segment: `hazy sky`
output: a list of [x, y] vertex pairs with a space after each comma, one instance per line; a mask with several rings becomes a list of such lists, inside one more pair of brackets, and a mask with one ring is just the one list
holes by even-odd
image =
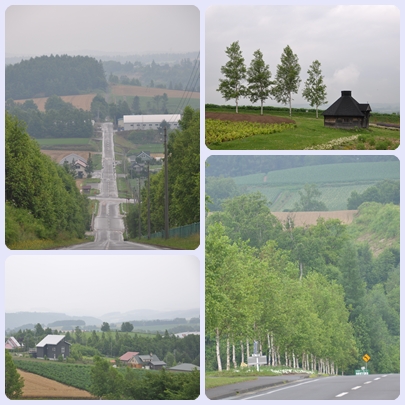
[[47, 255], [19, 255], [13, 255], [6, 260], [5, 295], [5, 312], [35, 311], [40, 312], [63, 312], [68, 315], [97, 316], [112, 312], [123, 312], [139, 309], [149, 309], [163, 311], [183, 309], [194, 309], [200, 307], [200, 284], [199, 261], [195, 256], [161, 255]]
[[199, 51], [199, 20], [200, 16], [198, 8], [194, 6], [10, 6], [5, 12], [5, 46], [6, 56], [14, 56], [59, 54], [83, 51], [94, 51], [110, 53], [136, 54], [145, 53], [172, 53], [194, 51]]
[[[400, 97], [400, 11], [394, 6], [211, 6], [206, 9], [206, 103], [234, 104], [233, 100], [226, 102], [216, 90], [222, 77], [220, 69], [229, 60], [224, 50], [237, 40], [248, 67], [253, 57], [253, 52], [260, 49], [274, 79], [284, 49], [288, 44], [298, 57], [301, 68], [301, 85], [298, 94], [294, 95], [294, 104], [307, 103], [301, 96], [309, 67], [313, 61], [317, 60], [321, 63], [321, 67], [327, 89], [328, 106], [341, 96], [341, 90], [352, 90], [352, 96], [360, 103], [370, 102], [372, 108], [374, 103], [399, 103]], [[250, 100], [242, 100], [240, 105], [251, 105]], [[269, 100], [266, 105], [278, 105], [275, 101]]]

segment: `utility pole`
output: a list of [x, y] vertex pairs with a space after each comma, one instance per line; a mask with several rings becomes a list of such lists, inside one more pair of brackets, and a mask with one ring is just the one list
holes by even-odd
[[165, 161], [165, 211], [164, 209], [165, 215], [165, 239], [169, 239], [169, 212], [168, 191], [168, 159], [167, 138], [167, 130], [165, 125], [164, 130], [164, 139]]
[[141, 191], [140, 182], [140, 178], [139, 176], [138, 189], [138, 196], [139, 202], [138, 200], [139, 206], [139, 217], [138, 221], [139, 235], [139, 239], [141, 236]]
[[150, 223], [150, 175], [149, 164], [149, 160], [148, 162], [148, 169], [147, 174], [148, 178], [147, 195], [147, 221], [148, 241], [150, 238], [150, 234], [151, 230]]

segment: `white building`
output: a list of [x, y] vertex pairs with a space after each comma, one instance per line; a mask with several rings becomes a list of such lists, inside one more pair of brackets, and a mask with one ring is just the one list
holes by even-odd
[[180, 114], [156, 114], [154, 115], [123, 115], [123, 126], [125, 131], [132, 130], [146, 130], [151, 129], [155, 130], [159, 127], [163, 120], [169, 124], [171, 129], [175, 129], [179, 127], [178, 121], [182, 118]]

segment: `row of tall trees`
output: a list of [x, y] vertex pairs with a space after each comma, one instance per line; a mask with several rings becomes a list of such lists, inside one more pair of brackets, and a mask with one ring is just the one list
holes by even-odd
[[74, 178], [61, 166], [52, 161], [48, 156], [42, 154], [36, 141], [29, 136], [22, 121], [6, 112], [5, 145], [5, 188], [6, 210], [6, 244], [10, 247], [14, 244], [25, 240], [42, 239], [54, 239], [63, 237], [72, 238], [83, 238], [91, 220], [88, 211], [88, 199], [80, 193], [76, 186]]
[[84, 110], [75, 108], [71, 103], [64, 102], [59, 96], [50, 96], [45, 104], [45, 112], [41, 112], [32, 100], [26, 100], [23, 104], [17, 103], [10, 99], [6, 101], [6, 111], [20, 120], [25, 122], [27, 126], [27, 132], [34, 138], [40, 139], [45, 138], [90, 138], [93, 133], [93, 128], [91, 120], [91, 114]]
[[[236, 113], [238, 113], [238, 104], [240, 98], [247, 97], [253, 103], [260, 101], [261, 105], [261, 115], [263, 115], [263, 104], [269, 98], [273, 98], [279, 103], [289, 106], [291, 117], [293, 94], [299, 93], [298, 92], [301, 81], [300, 76], [301, 68], [299, 64], [298, 57], [293, 52], [289, 45], [285, 47], [281, 56], [281, 62], [278, 66], [274, 82], [271, 79], [271, 72], [269, 66], [263, 61], [263, 54], [259, 49], [254, 52], [250, 66], [246, 68], [238, 40], [225, 49], [229, 60], [225, 65], [221, 67], [221, 72], [225, 77], [225, 79], [220, 79], [218, 90], [226, 100], [235, 99], [236, 109]], [[316, 59], [308, 69], [308, 75], [302, 95], [310, 104], [312, 107], [316, 107], [316, 115], [318, 118], [318, 107], [326, 102], [326, 85], [323, 84], [323, 79], [320, 62]]]
[[[315, 226], [295, 227], [292, 220], [282, 224], [271, 214], [264, 197], [258, 194], [236, 196], [222, 204], [222, 211], [207, 217], [206, 256], [206, 299], [207, 369], [235, 368], [245, 361], [255, 339], [259, 343], [260, 351], [267, 356], [269, 364], [303, 368], [332, 374], [341, 371], [351, 373], [363, 364], [362, 357], [366, 352], [372, 359], [369, 364], [370, 372], [399, 372], [399, 283], [399, 212], [399, 208], [391, 204], [364, 203], [354, 224], [349, 226], [344, 225], [338, 220], [319, 220]], [[369, 236], [375, 234], [379, 241], [383, 235], [391, 238], [383, 251], [378, 255], [368, 242], [357, 243], [355, 237], [360, 233]], [[386, 228], [398, 231], [387, 236]], [[375, 218], [384, 218], [384, 224]]]
[[15, 100], [42, 97], [70, 95], [89, 93], [99, 90], [106, 90], [107, 84], [102, 63], [91, 57], [85, 56], [52, 55], [32, 58], [28, 60], [23, 60], [19, 63], [6, 66], [5, 75], [5, 99], [11, 99]]
[[[180, 122], [180, 129], [171, 131], [169, 135], [168, 148], [168, 171], [169, 215], [169, 224], [170, 228], [191, 224], [199, 221], [200, 215], [200, 165], [199, 161], [200, 155], [200, 112], [186, 106]], [[164, 169], [158, 173], [150, 176], [150, 186], [148, 191], [147, 183], [141, 190], [141, 234], [145, 235], [147, 231], [148, 215], [148, 204], [150, 208], [150, 216], [151, 232], [157, 232], [164, 229]], [[127, 217], [127, 225], [131, 237], [139, 237], [139, 204], [130, 207]]]

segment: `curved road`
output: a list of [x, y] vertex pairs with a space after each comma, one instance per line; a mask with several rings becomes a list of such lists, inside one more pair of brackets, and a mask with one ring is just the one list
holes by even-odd
[[118, 193], [116, 181], [114, 148], [113, 137], [113, 127], [112, 123], [103, 123], [102, 128], [103, 142], [102, 163], [100, 193], [97, 198], [100, 202], [98, 214], [94, 222], [95, 241], [63, 248], [69, 250], [154, 250], [169, 249], [142, 244], [124, 241], [123, 235], [125, 228], [123, 218], [120, 214], [119, 204], [127, 200], [118, 198]]

